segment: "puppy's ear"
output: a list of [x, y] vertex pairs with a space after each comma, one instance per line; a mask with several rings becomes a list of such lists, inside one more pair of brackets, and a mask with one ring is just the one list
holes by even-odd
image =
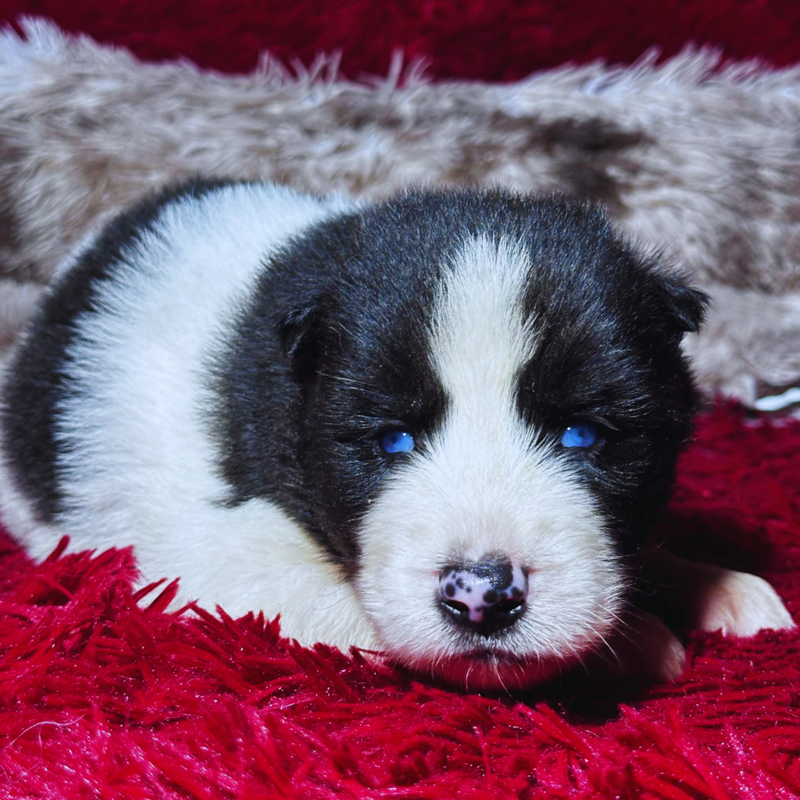
[[674, 330], [679, 333], [692, 332], [697, 332], [702, 324], [709, 298], [705, 293], [689, 286], [684, 280], [677, 276], [667, 275], [660, 275], [658, 291], [667, 310]]
[[278, 334], [294, 380], [298, 385], [309, 387], [316, 382], [323, 359], [332, 355], [339, 347], [340, 339], [331, 322], [338, 304], [336, 298], [341, 291], [337, 276], [356, 253], [362, 224], [361, 212], [339, 216], [313, 227], [290, 245], [278, 258], [284, 259], [285, 278], [277, 288], [276, 308], [291, 309], [283, 312], [278, 325]]
[[293, 309], [282, 321], [279, 327], [279, 333], [283, 349], [289, 363], [294, 381], [301, 386], [307, 387], [315, 382], [324, 350], [323, 331], [323, 303], [317, 300], [301, 307]]

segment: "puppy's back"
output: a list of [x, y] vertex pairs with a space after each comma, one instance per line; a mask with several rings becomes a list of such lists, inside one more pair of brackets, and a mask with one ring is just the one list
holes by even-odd
[[[348, 209], [341, 200], [319, 200], [273, 185], [198, 182], [150, 199], [112, 224], [71, 259], [38, 312], [12, 360], [4, 391], [3, 428], [4, 462], [0, 479], [0, 503], [7, 526], [40, 558], [54, 547], [54, 528], [81, 537], [92, 546], [109, 546], [140, 538], [130, 529], [131, 514], [114, 510], [136, 498], [147, 498], [136, 518], [142, 537], [153, 538], [180, 519], [193, 519], [224, 498], [225, 487], [217, 475], [212, 445], [203, 413], [208, 404], [207, 366], [272, 252], [304, 228]], [[102, 534], [86, 523], [101, 516], [105, 521]]]

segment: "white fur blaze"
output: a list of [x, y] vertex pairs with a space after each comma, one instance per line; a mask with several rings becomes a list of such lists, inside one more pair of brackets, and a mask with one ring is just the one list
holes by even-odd
[[[362, 570], [358, 584], [362, 600], [388, 650], [403, 661], [473, 686], [510, 685], [545, 676], [601, 644], [620, 610], [624, 577], [592, 497], [547, 446], [537, 445], [536, 434], [521, 420], [514, 396], [519, 373], [536, 348], [535, 320], [525, 321], [521, 302], [529, 265], [524, 249], [511, 242], [494, 243], [482, 238], [465, 242], [444, 278], [436, 303], [430, 340], [434, 366], [449, 400], [442, 428], [393, 473], [371, 506], [361, 526]], [[469, 656], [475, 648], [441, 613], [437, 595], [440, 570], [455, 562], [480, 559], [490, 554], [499, 554], [529, 569], [530, 589], [527, 612], [510, 630], [481, 646], [491, 653], [477, 660]]]

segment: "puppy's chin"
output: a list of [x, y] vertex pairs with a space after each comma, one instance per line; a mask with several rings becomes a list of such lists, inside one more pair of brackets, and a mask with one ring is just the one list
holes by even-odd
[[564, 660], [555, 658], [522, 658], [510, 652], [495, 648], [472, 650], [456, 656], [449, 656], [430, 663], [418, 662], [412, 668], [423, 678], [431, 678], [467, 691], [486, 692], [506, 692], [527, 689], [544, 682], [564, 671], [570, 664]]

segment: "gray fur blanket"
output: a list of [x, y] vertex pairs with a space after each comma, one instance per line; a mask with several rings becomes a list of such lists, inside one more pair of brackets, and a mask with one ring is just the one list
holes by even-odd
[[189, 175], [265, 178], [322, 194], [334, 190], [364, 197], [383, 197], [411, 184], [505, 185], [527, 191], [564, 193], [603, 202], [628, 235], [664, 253], [712, 295], [713, 305], [704, 331], [686, 343], [703, 391], [737, 396], [750, 406], [781, 406], [775, 396], [800, 385], [800, 68], [769, 72], [754, 64], [722, 65], [714, 52], [690, 52], [658, 67], [651, 58], [631, 68], [566, 67], [508, 85], [426, 81], [418, 65], [397, 66], [387, 78], [354, 82], [338, 77], [335, 60], [323, 60], [294, 74], [267, 57], [256, 74], [233, 78], [201, 71], [189, 64], [143, 64], [124, 51], [65, 36], [47, 22], [27, 21], [25, 40], [9, 30], [0, 35], [0, 338], [10, 343], [64, 254], [80, 237], [150, 190]]

